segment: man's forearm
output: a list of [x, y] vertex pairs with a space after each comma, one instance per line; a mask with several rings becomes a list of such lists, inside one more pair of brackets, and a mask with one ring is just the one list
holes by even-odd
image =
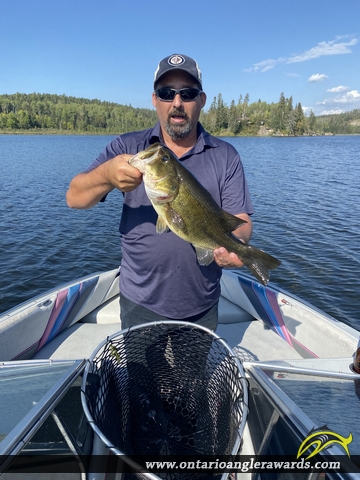
[[97, 204], [104, 196], [115, 188], [123, 192], [127, 192], [133, 190], [142, 183], [142, 174], [138, 169], [128, 164], [128, 162], [132, 155], [126, 154], [121, 154], [103, 163], [88, 173], [81, 173], [74, 177], [70, 184], [66, 197], [68, 206], [72, 208], [84, 209], [89, 208]]
[[239, 214], [235, 216], [247, 222], [242, 225], [233, 232], [234, 235], [240, 239], [245, 243], [249, 243], [252, 233], [252, 222], [250, 216], [246, 214]]
[[90, 208], [97, 204], [102, 198], [114, 188], [106, 179], [106, 176], [104, 170], [106, 168], [104, 163], [90, 172], [86, 173], [81, 173], [75, 176], [71, 182], [66, 195], [66, 199], [68, 206], [72, 208], [83, 209]]

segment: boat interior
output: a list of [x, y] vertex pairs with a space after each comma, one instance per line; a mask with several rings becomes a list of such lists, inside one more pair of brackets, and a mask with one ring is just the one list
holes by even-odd
[[[108, 272], [106, 281], [98, 282], [98, 299], [93, 296], [77, 308], [69, 295], [70, 288], [66, 287], [69, 308], [59, 323], [60, 314], [52, 323], [52, 332], [38, 326], [39, 314], [48, 319], [64, 288], [39, 297], [16, 311], [16, 315], [8, 314], [0, 318], [0, 384], [2, 411], [0, 422], [0, 475], [7, 480], [36, 478], [89, 479], [122, 478], [121, 468], [111, 473], [93, 471], [83, 464], [83, 458], [91, 457], [95, 451], [100, 455], [113, 455], [97, 436], [85, 415], [81, 397], [84, 373], [89, 360], [100, 343], [121, 331], [120, 310], [117, 282], [118, 272]], [[267, 292], [267, 303], [275, 313], [280, 309], [284, 324], [279, 326], [269, 321], [269, 310], [263, 306], [268, 318], [259, 317], [260, 306], [255, 307], [247, 290], [252, 284], [246, 277], [242, 290], [238, 289], [231, 273], [222, 280], [222, 295], [219, 306], [219, 324], [216, 335], [228, 345], [244, 369], [248, 389], [246, 407], [247, 420], [242, 432], [238, 453], [245, 456], [264, 455], [271, 456], [290, 455], [297, 450], [308, 433], [323, 427], [347, 437], [353, 431], [351, 451], [360, 451], [360, 440], [354, 433], [354, 424], [360, 404], [360, 375], [353, 374], [351, 356], [357, 343], [356, 332], [343, 323], [323, 318], [321, 313], [284, 292], [273, 290]], [[236, 472], [237, 479], [316, 479], [359, 478], [356, 468], [339, 444], [335, 443], [321, 453], [324, 462], [330, 462], [339, 456], [343, 459], [341, 472], [316, 470], [299, 473]], [[91, 284], [93, 276], [80, 282], [82, 293]], [[74, 459], [71, 468], [60, 460], [62, 456]], [[22, 336], [27, 338], [27, 344], [14, 347]], [[157, 479], [157, 475], [143, 474], [142, 478]], [[55, 326], [67, 323], [66, 329]], [[273, 301], [277, 297], [277, 311]], [[39, 340], [33, 342], [31, 335]], [[22, 321], [26, 315], [26, 324]]]

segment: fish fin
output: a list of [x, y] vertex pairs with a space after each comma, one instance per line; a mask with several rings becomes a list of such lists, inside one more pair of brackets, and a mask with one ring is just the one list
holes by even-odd
[[174, 225], [178, 229], [182, 230], [185, 234], [187, 231], [186, 226], [184, 221], [180, 214], [179, 214], [168, 204], [163, 206], [163, 216], [165, 216], [167, 223], [162, 217], [158, 216], [156, 227], [156, 232], [161, 234], [169, 230], [168, 224]]
[[241, 226], [242, 225], [248, 222], [233, 215], [223, 210], [222, 209], [222, 213], [226, 223], [225, 222], [225, 227], [227, 232], [231, 232], [235, 230]]
[[204, 266], [206, 266], [210, 264], [214, 259], [214, 255], [213, 250], [210, 250], [198, 247], [195, 247], [197, 258], [199, 265]]
[[169, 223], [173, 224], [178, 228], [176, 229], [180, 229], [184, 232], [188, 231], [187, 230], [183, 219], [180, 214], [173, 209], [169, 205], [167, 209], [167, 214], [169, 221]]
[[268, 282], [270, 277], [269, 270], [272, 270], [278, 267], [281, 263], [279, 260], [263, 251], [252, 246], [248, 244], [248, 253], [247, 258], [242, 257], [242, 261], [246, 266], [259, 281], [265, 286]]
[[167, 225], [163, 219], [159, 216], [158, 217], [156, 224], [156, 233], [160, 234], [165, 232], [169, 230], [168, 226]]

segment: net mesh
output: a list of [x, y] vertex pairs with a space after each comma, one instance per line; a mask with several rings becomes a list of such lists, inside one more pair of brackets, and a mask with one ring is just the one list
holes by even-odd
[[191, 324], [172, 322], [161, 322], [124, 330], [109, 338], [93, 357], [86, 375], [85, 397], [91, 419], [109, 442], [126, 455], [225, 455], [234, 453], [234, 446], [239, 435], [238, 429], [243, 415], [244, 384], [238, 363], [227, 346], [210, 331]]

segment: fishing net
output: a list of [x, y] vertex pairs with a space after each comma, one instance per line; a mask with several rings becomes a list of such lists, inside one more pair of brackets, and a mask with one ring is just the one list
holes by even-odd
[[[148, 457], [202, 455], [213, 456], [237, 454], [247, 414], [247, 387], [242, 366], [225, 342], [206, 328], [185, 322], [166, 321], [146, 324], [124, 330], [110, 337], [100, 345], [90, 359], [84, 375], [82, 398], [85, 413], [93, 428], [116, 455], [135, 456], [140, 455]], [[163, 478], [186, 478], [178, 474], [168, 474], [158, 474]], [[142, 478], [158, 478], [154, 475], [138, 474]]]

